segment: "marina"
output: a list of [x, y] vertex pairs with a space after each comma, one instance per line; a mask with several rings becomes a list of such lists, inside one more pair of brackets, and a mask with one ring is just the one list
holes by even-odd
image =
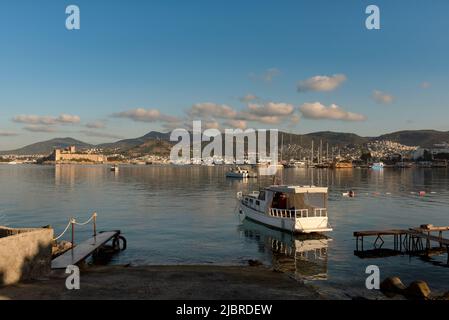
[[[333, 231], [324, 233], [329, 240], [316, 242], [308, 237], [296, 239], [290, 231], [280, 230], [239, 217], [236, 194], [242, 191], [247, 194], [273, 185], [272, 177], [261, 176], [257, 179], [226, 179], [227, 166], [143, 166], [121, 165], [118, 174], [111, 174], [109, 165], [69, 165], [47, 166], [23, 165], [19, 166], [0, 166], [0, 190], [6, 200], [0, 212], [0, 225], [29, 227], [51, 224], [57, 236], [66, 228], [68, 217], [75, 215], [82, 221], [91, 218], [86, 212], [101, 211], [97, 222], [103, 231], [120, 229], [128, 244], [126, 250], [113, 255], [109, 263], [113, 265], [131, 264], [136, 266], [157, 265], [201, 265], [208, 264], [246, 266], [249, 260], [258, 261], [267, 266], [279, 266], [284, 272], [298, 278], [305, 277], [321, 290], [333, 292], [337, 297], [341, 294], [357, 295], [364, 291], [366, 261], [354, 255], [355, 240], [353, 230], [383, 230], [387, 224], [392, 229], [404, 230], [430, 222], [437, 226], [447, 225], [448, 191], [449, 176], [446, 169], [433, 169], [429, 172], [420, 169], [394, 170], [379, 170], [361, 169], [339, 170], [296, 168], [286, 168], [279, 173], [285, 185], [309, 184], [328, 187], [328, 219]], [[430, 258], [433, 263], [421, 260], [421, 256], [401, 254], [373, 258], [386, 275], [400, 275], [404, 282], [418, 279], [425, 273], [428, 284], [436, 290], [444, 290], [449, 280], [447, 272], [435, 265], [448, 264], [445, 245], [441, 251], [433, 250]], [[93, 236], [92, 226], [76, 228], [75, 244], [80, 244]], [[389, 248], [391, 236], [385, 236], [382, 249]], [[356, 197], [341, 196], [353, 189]], [[72, 241], [68, 231], [60, 240]], [[364, 250], [372, 248], [365, 237]], [[302, 260], [301, 256], [308, 256], [310, 260]], [[17, 193], [18, 188], [23, 191], [23, 195]], [[432, 240], [433, 247], [440, 245]], [[404, 205], [407, 215], [404, 221]], [[438, 238], [438, 232], [431, 233]]]

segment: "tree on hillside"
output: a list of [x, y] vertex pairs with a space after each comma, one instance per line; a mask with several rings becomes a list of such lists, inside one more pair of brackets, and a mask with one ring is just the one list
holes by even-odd
[[367, 162], [371, 161], [372, 157], [371, 153], [368, 151], [364, 151], [361, 156], [360, 159], [366, 163], [369, 163]]
[[422, 157], [424, 161], [432, 161], [432, 157], [433, 159], [431, 152], [427, 150], [424, 150], [423, 155]]

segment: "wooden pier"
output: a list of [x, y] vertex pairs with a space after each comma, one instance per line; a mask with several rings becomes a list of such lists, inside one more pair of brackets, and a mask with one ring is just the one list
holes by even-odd
[[[384, 255], [391, 255], [407, 253], [413, 255], [424, 255], [428, 256], [436, 252], [440, 252], [444, 251], [448, 253], [448, 258], [447, 263], [449, 266], [449, 239], [443, 237], [443, 232], [449, 231], [449, 226], [444, 226], [440, 227], [431, 225], [422, 225], [416, 228], [402, 229], [377, 230], [365, 231], [357, 231], [352, 234], [356, 237], [356, 248], [355, 255], [362, 257], [368, 257], [370, 253], [373, 257], [375, 252], [383, 252]], [[364, 237], [375, 237], [372, 250], [365, 250], [364, 245]], [[393, 238], [393, 249], [383, 249], [386, 237], [390, 237], [391, 235]], [[432, 243], [437, 243], [439, 247], [432, 247]], [[438, 232], [438, 235], [433, 234]]]
[[75, 265], [84, 260], [94, 253], [112, 239], [113, 241], [113, 247], [116, 247], [120, 238], [125, 239], [120, 236], [120, 230], [114, 231], [102, 232], [68, 250], [68, 251], [52, 260], [51, 269], [65, 269], [69, 265]]

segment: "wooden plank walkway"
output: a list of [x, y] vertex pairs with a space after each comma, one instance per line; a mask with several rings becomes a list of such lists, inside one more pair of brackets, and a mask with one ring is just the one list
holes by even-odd
[[[352, 234], [356, 237], [356, 249], [355, 254], [359, 256], [363, 256], [365, 251], [367, 254], [371, 253], [364, 250], [364, 237], [376, 237], [373, 246], [373, 250], [367, 250], [373, 252], [382, 250], [387, 251], [391, 251], [390, 254], [396, 253], [398, 254], [403, 253], [403, 249], [407, 253], [424, 255], [432, 251], [431, 242], [435, 242], [438, 243], [440, 248], [446, 247], [446, 251], [448, 254], [448, 265], [449, 263], [449, 239], [443, 237], [442, 235], [443, 231], [449, 231], [449, 226], [438, 227], [431, 225], [424, 225], [418, 228], [400, 229], [379, 230], [357, 231]], [[393, 236], [394, 249], [382, 249], [385, 236]], [[438, 236], [430, 234], [433, 232], [439, 232]], [[423, 239], [426, 243], [425, 247], [423, 244]]]
[[69, 265], [75, 265], [88, 257], [99, 248], [105, 244], [112, 239], [120, 235], [120, 231], [110, 231], [106, 232], [99, 233], [95, 236], [77, 245], [73, 248], [63, 254], [52, 260], [51, 269], [65, 269]]

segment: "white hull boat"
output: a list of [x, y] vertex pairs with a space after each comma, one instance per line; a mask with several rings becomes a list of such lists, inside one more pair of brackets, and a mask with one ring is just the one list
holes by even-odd
[[255, 175], [250, 173], [250, 171], [249, 170], [241, 169], [238, 167], [236, 168], [231, 170], [227, 172], [226, 173], [226, 177], [231, 178], [241, 178], [239, 179], [250, 178], [255, 177]]
[[376, 163], [372, 163], [374, 164], [370, 167], [373, 169], [383, 169], [384, 167], [384, 163], [382, 162], [378, 162]]
[[240, 207], [239, 212], [243, 217], [268, 226], [295, 233], [319, 233], [333, 231], [328, 222], [327, 207], [327, 200], [328, 188], [324, 187], [306, 186], [281, 186], [275, 185], [266, 188], [260, 191], [254, 191], [249, 194], [238, 193], [237, 195]]

